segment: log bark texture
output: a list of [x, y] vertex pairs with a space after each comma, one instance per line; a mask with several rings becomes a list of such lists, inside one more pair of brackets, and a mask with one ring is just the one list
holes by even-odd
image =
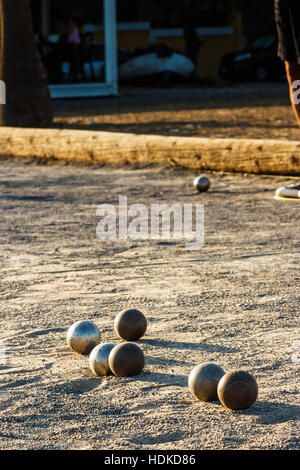
[[112, 166], [153, 164], [186, 168], [197, 170], [210, 170], [262, 174], [270, 174], [300, 176], [300, 141], [263, 140], [221, 139], [190, 137], [175, 137], [152, 135], [141, 135], [120, 133], [73, 130], [15, 128], [3, 127], [0, 131], [0, 155], [4, 156], [27, 157], [36, 157], [42, 159], [66, 160], [76, 162], [88, 162]]

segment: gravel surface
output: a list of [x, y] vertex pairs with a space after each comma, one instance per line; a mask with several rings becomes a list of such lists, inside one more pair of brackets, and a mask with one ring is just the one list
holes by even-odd
[[[274, 201], [274, 190], [292, 179], [210, 173], [211, 190], [203, 195], [195, 193], [192, 183], [195, 173], [155, 168], [113, 170], [99, 167], [56, 164], [39, 165], [29, 160], [2, 159], [0, 183], [1, 230], [0, 235], [0, 325], [0, 339], [6, 348], [6, 364], [2, 355], [0, 394], [0, 449], [294, 449], [299, 447], [299, 366], [291, 360], [293, 342], [300, 339], [299, 322], [299, 227], [296, 221], [300, 203]], [[128, 196], [128, 203], [146, 203], [205, 203], [205, 245], [200, 251], [187, 251], [182, 240], [100, 241], [96, 236], [96, 207], [103, 202], [117, 204], [119, 195]], [[136, 343], [144, 350], [146, 364], [142, 374], [131, 378], [94, 377], [88, 366], [88, 359], [71, 352], [66, 343], [67, 328], [79, 319], [90, 319], [100, 327], [103, 342], [119, 342], [113, 330], [113, 320], [118, 312], [128, 306], [140, 309], [148, 318], [148, 329], [144, 337]], [[203, 403], [196, 400], [187, 389], [187, 377], [195, 365], [205, 361], [214, 361], [227, 370], [242, 368], [255, 376], [259, 389], [258, 401], [245, 411], [229, 412], [219, 402]]]

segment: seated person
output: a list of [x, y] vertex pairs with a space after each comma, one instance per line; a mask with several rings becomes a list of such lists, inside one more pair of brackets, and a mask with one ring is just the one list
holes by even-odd
[[70, 19], [67, 25], [68, 31], [66, 53], [66, 60], [70, 63], [69, 74], [69, 81], [78, 81], [78, 75], [81, 75], [84, 80], [84, 69], [82, 57], [82, 53], [81, 46], [82, 42], [78, 25], [75, 19]]
[[81, 44], [81, 40], [80, 33], [79, 29], [75, 20], [71, 19], [68, 24], [68, 34], [67, 41], [69, 44], [73, 44], [77, 46], [77, 45]]

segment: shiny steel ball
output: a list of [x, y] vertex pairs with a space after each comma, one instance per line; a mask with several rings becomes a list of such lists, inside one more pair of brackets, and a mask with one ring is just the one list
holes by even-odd
[[79, 354], [89, 354], [95, 346], [97, 346], [100, 342], [101, 336], [99, 328], [91, 321], [78, 321], [71, 326], [68, 331], [67, 336], [67, 340], [69, 347]]
[[219, 399], [224, 406], [232, 410], [240, 410], [248, 408], [256, 401], [258, 393], [258, 387], [256, 381], [252, 375], [245, 371], [241, 370], [237, 370], [235, 371], [230, 371], [223, 376], [218, 385], [217, 391]]
[[147, 321], [143, 313], [136, 309], [128, 309], [120, 312], [116, 317], [114, 321], [114, 328], [117, 335], [121, 338], [128, 341], [134, 341], [139, 339], [145, 334], [147, 327]]
[[109, 355], [109, 360], [108, 360], [110, 369], [113, 373], [115, 375], [119, 377], [125, 377], [129, 376], [138, 375], [142, 370], [144, 366], [145, 362], [145, 358], [143, 352], [139, 346], [133, 343], [127, 342], [129, 343], [121, 343], [113, 348]]
[[211, 184], [209, 179], [205, 176], [200, 176], [196, 178], [195, 179], [193, 183], [198, 192], [207, 192], [210, 187]]
[[225, 373], [225, 372], [221, 367], [214, 363], [207, 362], [196, 366], [192, 370], [189, 376], [188, 382], [188, 386], [191, 393], [198, 399], [205, 402], [212, 401], [216, 401], [218, 398], [217, 393], [217, 389], [218, 383], [221, 378]]
[[99, 376], [103, 376], [107, 374], [110, 370], [108, 362], [108, 358], [111, 351], [116, 345], [115, 343], [101, 343], [94, 348], [91, 353], [89, 357], [89, 364], [91, 369], [95, 375]]

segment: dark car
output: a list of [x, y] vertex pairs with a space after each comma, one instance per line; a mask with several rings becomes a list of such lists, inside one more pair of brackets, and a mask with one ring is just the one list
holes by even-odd
[[234, 52], [226, 54], [222, 59], [220, 64], [219, 73], [221, 77], [226, 80], [237, 81], [255, 80], [258, 81], [279, 81], [283, 79], [284, 75], [284, 65], [277, 55], [277, 51], [278, 41], [276, 36], [266, 36], [257, 39], [242, 51]]

